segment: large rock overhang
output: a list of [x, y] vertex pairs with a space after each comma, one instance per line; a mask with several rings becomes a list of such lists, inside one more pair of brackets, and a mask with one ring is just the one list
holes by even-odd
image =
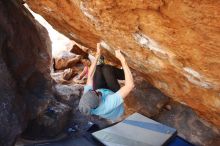
[[187, 0], [186, 1], [172, 0], [139, 1], [127, 0], [118, 1], [112, 0], [53, 0], [26, 0], [31, 9], [44, 17], [56, 29], [77, 42], [90, 48], [95, 52], [96, 42], [102, 42], [102, 46], [106, 49], [105, 56], [111, 61], [115, 61], [114, 54], [114, 49], [121, 49], [125, 54], [130, 67], [141, 73], [148, 81], [167, 95], [178, 101], [191, 107], [198, 112], [200, 116], [220, 128], [220, 33], [220, 1], [208, 0], [201, 1]]

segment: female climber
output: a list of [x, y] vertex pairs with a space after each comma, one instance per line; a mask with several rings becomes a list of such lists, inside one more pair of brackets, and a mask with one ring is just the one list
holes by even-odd
[[[117, 120], [120, 116], [122, 116], [124, 111], [123, 100], [130, 92], [134, 87], [134, 83], [132, 75], [130, 70], [124, 57], [120, 51], [120, 50], [115, 51], [115, 55], [120, 61], [122, 65], [123, 70], [114, 67], [106, 64], [104, 64], [104, 59], [102, 56], [100, 60], [101, 52], [100, 47], [100, 43], [98, 43], [97, 46], [97, 52], [95, 56], [95, 60], [92, 63], [89, 69], [87, 82], [84, 88], [84, 92], [80, 100], [79, 105], [79, 109], [81, 113], [88, 115], [96, 115], [113, 121]], [[125, 78], [125, 85], [121, 88], [117, 80], [124, 80]], [[102, 62], [98, 65], [97, 64], [98, 62]]]

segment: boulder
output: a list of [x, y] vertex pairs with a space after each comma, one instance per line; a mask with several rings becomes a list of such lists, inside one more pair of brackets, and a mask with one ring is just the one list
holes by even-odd
[[83, 92], [83, 85], [77, 84], [61, 85], [63, 84], [56, 84], [54, 87], [54, 92], [57, 97], [57, 100], [70, 106], [71, 107], [76, 107], [77, 109], [78, 105], [79, 104], [74, 104], [78, 102], [75, 101], [79, 101], [80, 98]]
[[[203, 118], [219, 127], [220, 127], [220, 55], [220, 35], [219, 31], [220, 21], [220, 0], [202, 0], [204, 1], [186, 0], [182, 1], [178, 0], [163, 0], [145, 1], [123, 0], [119, 1], [111, 0], [94, 1], [78, 0], [63, 0], [61, 4], [58, 0], [51, 1], [26, 0], [31, 9], [40, 14], [56, 29], [63, 33], [71, 39], [82, 45], [90, 48], [89, 52], [96, 52], [96, 43], [100, 42], [104, 50], [103, 54], [109, 61], [116, 62], [114, 55], [114, 50], [121, 49], [124, 53], [130, 67], [141, 73], [143, 77], [151, 83], [155, 87], [159, 89], [168, 96], [177, 101], [182, 102], [193, 108]], [[66, 22], [60, 24], [60, 19]]]
[[126, 110], [126, 114], [129, 115], [133, 112], [135, 111], [140, 113], [146, 116], [151, 117], [157, 116], [163, 108], [169, 101], [169, 97], [165, 96], [162, 92], [151, 85], [141, 77], [136, 74], [133, 74], [135, 82], [135, 87], [129, 95], [125, 99]]
[[53, 100], [43, 112], [30, 122], [27, 128], [23, 134], [23, 138], [24, 137], [27, 139], [45, 139], [54, 137], [60, 134], [67, 126], [70, 118], [71, 108], [68, 106], [60, 102]]
[[82, 56], [82, 58], [87, 59], [88, 59], [88, 55], [90, 55], [84, 50], [82, 49], [77, 45], [75, 43], [70, 51], [72, 53]]
[[77, 73], [74, 69], [70, 68], [69, 69], [65, 69], [63, 73], [63, 79], [65, 80], [69, 80], [77, 74]]
[[68, 51], [63, 51], [59, 56], [54, 59], [54, 68], [57, 70], [62, 70], [73, 67], [80, 61], [81, 57], [80, 55], [76, 55], [71, 53]]
[[27, 125], [29, 120], [36, 118], [47, 106], [52, 96], [52, 87], [51, 83], [50, 70], [49, 66], [51, 62], [51, 50], [50, 41], [46, 29], [40, 25], [19, 1], [15, 0], [1, 0], [0, 3], [0, 79], [0, 95], [1, 93], [0, 102], [0, 146], [9, 146], [13, 145], [17, 137], [23, 132]]
[[172, 108], [168, 110], [165, 109], [161, 111], [159, 115], [157, 115], [156, 120], [166, 125], [171, 126], [177, 129], [178, 135], [190, 142], [196, 145], [201, 146], [216, 146], [220, 145], [220, 130], [213, 126], [208, 123], [199, 117], [192, 109], [185, 105], [177, 102], [171, 101], [169, 104]]

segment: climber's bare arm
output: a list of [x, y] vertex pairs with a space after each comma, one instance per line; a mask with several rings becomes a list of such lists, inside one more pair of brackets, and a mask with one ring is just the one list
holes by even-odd
[[127, 96], [134, 87], [134, 83], [132, 75], [130, 70], [124, 57], [121, 53], [120, 50], [117, 50], [116, 53], [116, 57], [121, 61], [122, 67], [124, 71], [125, 77], [125, 85], [122, 87], [121, 87], [119, 91], [118, 91], [120, 95], [124, 98]]
[[92, 63], [89, 69], [88, 73], [88, 77], [86, 85], [92, 85], [93, 83], [93, 77], [96, 69], [96, 65], [100, 57], [101, 53], [100, 47], [100, 43], [97, 43], [97, 51], [95, 57], [95, 59]]
[[78, 79], [80, 80], [86, 75], [87, 71], [87, 66], [85, 66], [83, 70], [80, 74]]

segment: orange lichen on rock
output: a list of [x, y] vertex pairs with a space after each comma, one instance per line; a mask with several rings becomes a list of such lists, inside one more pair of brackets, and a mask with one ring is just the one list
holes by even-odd
[[59, 31], [80, 44], [84, 45], [94, 51], [97, 42], [101, 42], [105, 51], [104, 55], [108, 58], [110, 55], [110, 61], [116, 60], [113, 53], [115, 49], [121, 49], [125, 55], [130, 67], [141, 73], [149, 81], [156, 87], [172, 98], [191, 107], [201, 115], [205, 119], [220, 127], [220, 32], [220, 1], [212, 0], [186, 0], [182, 1], [178, 0], [156, 0], [152, 1], [136, 0], [72, 0], [55, 0], [51, 1], [47, 0], [26, 0], [32, 10], [40, 14]]

